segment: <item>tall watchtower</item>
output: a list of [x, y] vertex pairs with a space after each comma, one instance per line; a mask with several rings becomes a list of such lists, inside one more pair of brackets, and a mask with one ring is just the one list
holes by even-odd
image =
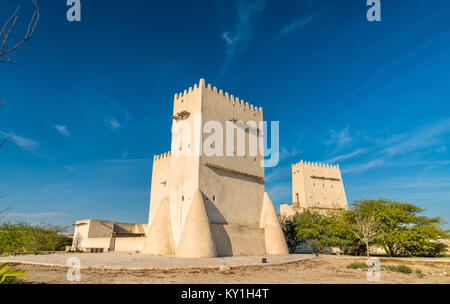
[[[155, 254], [172, 254], [189, 257], [202, 257], [242, 255], [287, 254], [287, 247], [272, 202], [265, 192], [263, 156], [252, 150], [256, 142], [263, 140], [262, 130], [258, 127], [263, 118], [262, 108], [258, 108], [208, 84], [202, 78], [199, 83], [179, 94], [175, 94], [173, 115], [171, 152], [155, 156], [153, 167], [148, 232], [143, 252]], [[244, 139], [240, 140], [239, 134], [244, 134]]]

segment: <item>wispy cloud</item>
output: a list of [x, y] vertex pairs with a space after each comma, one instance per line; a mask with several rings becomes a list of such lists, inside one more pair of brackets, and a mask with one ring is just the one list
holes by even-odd
[[444, 119], [444, 120], [433, 123], [417, 129], [411, 133], [403, 135], [403, 140], [401, 140], [397, 143], [382, 150], [379, 152], [388, 156], [395, 156], [397, 155], [415, 151], [433, 146], [440, 145], [442, 141], [442, 136], [450, 133], [450, 119]]
[[378, 158], [380, 159], [375, 159], [368, 162], [354, 165], [348, 165], [343, 169], [341, 169], [341, 172], [345, 174], [346, 173], [360, 173], [368, 170], [372, 168], [377, 167], [383, 164], [385, 160], [382, 158]]
[[[91, 94], [95, 97], [107, 103], [112, 106], [114, 110], [114, 114], [109, 114], [112, 115], [104, 120], [105, 124], [112, 129], [117, 129], [123, 127], [127, 127], [128, 123], [134, 116], [123, 106], [119, 103], [108, 97], [98, 93], [88, 88], [84, 88], [85, 91]], [[111, 117], [114, 115], [116, 117]]]
[[[334, 159], [340, 159], [340, 161], [363, 154], [366, 154], [373, 159], [356, 164], [346, 165], [342, 172], [345, 173], [359, 173], [381, 166], [396, 166], [400, 165], [404, 166], [419, 165], [424, 165], [435, 166], [436, 160], [428, 158], [422, 161], [420, 155], [429, 151], [446, 153], [446, 145], [450, 131], [450, 117], [418, 128], [410, 132], [393, 136], [384, 140], [376, 140], [376, 145], [367, 149], [360, 149], [353, 152], [335, 157]], [[334, 133], [334, 141], [339, 145], [344, 146], [351, 142], [350, 136], [347, 136], [348, 132], [347, 128], [339, 133]], [[436, 162], [441, 165], [449, 164], [446, 160]], [[419, 155], [419, 159], [414, 160], [410, 159], [412, 155]], [[401, 162], [404, 157], [408, 157], [408, 161]]]
[[54, 127], [58, 132], [67, 137], [70, 137], [70, 134], [66, 126], [64, 125], [55, 125]]
[[114, 118], [105, 118], [104, 121], [106, 126], [112, 130], [116, 130], [122, 127], [122, 126], [118, 120]]
[[289, 166], [281, 166], [273, 168], [272, 168], [270, 172], [265, 176], [265, 180], [268, 182], [272, 182], [282, 178], [285, 178], [286, 176], [290, 176], [291, 171], [291, 167]]
[[336, 147], [335, 152], [337, 152], [347, 146], [351, 143], [353, 142], [353, 138], [350, 134], [348, 125], [346, 128], [340, 131], [330, 130], [330, 139], [325, 142], [325, 144], [330, 145], [335, 145]]
[[226, 44], [226, 57], [222, 69], [220, 73], [219, 78], [223, 76], [227, 69], [234, 55], [238, 48], [244, 48], [250, 41], [253, 35], [253, 27], [252, 18], [254, 13], [263, 11], [265, 4], [265, 0], [258, 0], [254, 1], [248, 0], [239, 0], [236, 2], [234, 2], [235, 8], [237, 12], [239, 21], [234, 26], [234, 30], [223, 33], [222, 36]]
[[33, 151], [38, 147], [40, 143], [37, 141], [27, 138], [23, 136], [16, 135], [13, 133], [7, 133], [0, 131], [0, 135], [1, 135], [5, 137], [11, 137], [11, 141], [13, 142], [19, 147], [28, 151]]
[[295, 32], [300, 30], [304, 28], [308, 25], [319, 15], [315, 14], [312, 14], [314, 15], [311, 15], [299, 18], [284, 27], [279, 34], [280, 38], [285, 36], [291, 33], [291, 32]]
[[67, 215], [61, 212], [42, 212], [40, 213], [6, 213], [6, 216], [11, 217], [34, 218], [55, 217], [63, 216], [67, 216]]
[[303, 152], [295, 146], [294, 146], [290, 149], [282, 148], [280, 153], [279, 156], [280, 161], [287, 159], [293, 158]]
[[365, 149], [358, 149], [354, 151], [349, 153], [336, 156], [326, 160], [322, 162], [326, 163], [334, 163], [347, 160], [353, 158], [362, 154], [367, 150]]

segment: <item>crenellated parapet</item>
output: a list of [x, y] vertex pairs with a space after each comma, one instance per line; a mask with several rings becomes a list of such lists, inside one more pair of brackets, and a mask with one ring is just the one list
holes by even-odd
[[164, 154], [154, 155], [154, 161], [157, 161], [166, 159], [170, 159], [171, 155], [171, 151], [167, 151], [169, 152], [162, 153]]
[[257, 107], [233, 95], [223, 91], [223, 90], [209, 84], [206, 85], [205, 79], [201, 78], [198, 85], [196, 84], [183, 92], [178, 93], [174, 95], [174, 101], [179, 102], [186, 98], [191, 94], [195, 92], [200, 89], [208, 90], [211, 94], [215, 95], [224, 101], [235, 107], [239, 107], [245, 111], [248, 111], [253, 114], [261, 114], [262, 116], [263, 111], [263, 107]]
[[319, 169], [324, 168], [329, 169], [340, 170], [339, 166], [338, 164], [334, 165], [326, 164], [318, 162], [307, 162], [302, 160], [299, 162], [291, 165], [293, 170], [296, 169], [308, 167], [309, 168]]

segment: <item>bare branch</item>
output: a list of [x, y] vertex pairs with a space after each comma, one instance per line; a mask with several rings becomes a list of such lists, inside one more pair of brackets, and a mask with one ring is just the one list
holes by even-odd
[[364, 242], [366, 246], [367, 256], [371, 255], [370, 254], [370, 250], [369, 243], [376, 239], [378, 234], [378, 223], [373, 215], [369, 215], [363, 216], [360, 212], [356, 212], [352, 226], [353, 233], [355, 237]]
[[2, 36], [6, 28], [9, 23], [17, 14], [20, 9], [20, 7], [19, 5], [10, 17], [9, 17], [8, 21], [4, 24], [0, 33], [0, 37]]
[[2, 148], [2, 147], [8, 140], [12, 138], [12, 136], [9, 136], [5, 138], [0, 144], [0, 148]]
[[[37, 4], [36, 0], [32, 0], [34, 7], [34, 11], [32, 16], [28, 24], [27, 30], [23, 39], [11, 47], [7, 47], [7, 42], [10, 34], [16, 24], [18, 17], [18, 13], [20, 9], [20, 6], [16, 8], [16, 9], [3, 26], [0, 33], [0, 38], [3, 36], [2, 46], [0, 52], [0, 57], [12, 52], [16, 50], [20, 46], [31, 38], [35, 32], [36, 27], [38, 23], [40, 16], [39, 8]], [[9, 58], [5, 61], [0, 61], [0, 63], [10, 63], [15, 64]], [[6, 30], [9, 26], [9, 29], [6, 33]]]

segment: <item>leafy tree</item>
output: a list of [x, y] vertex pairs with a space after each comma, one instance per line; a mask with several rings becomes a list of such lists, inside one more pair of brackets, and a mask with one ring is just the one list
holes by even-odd
[[294, 216], [289, 216], [291, 217], [282, 217], [280, 220], [281, 225], [287, 244], [290, 253], [294, 253], [297, 248], [301, 245], [307, 241], [298, 237], [295, 223]]
[[439, 225], [443, 223], [440, 217], [432, 218], [420, 215], [424, 210], [414, 205], [409, 203], [381, 198], [377, 200], [369, 199], [358, 200], [353, 203], [351, 212], [360, 214], [366, 217], [374, 216], [377, 226], [377, 236], [375, 240], [376, 244], [384, 248], [389, 256], [410, 255], [419, 255], [434, 256], [439, 255], [445, 252], [446, 246], [441, 240], [449, 238], [449, 231], [443, 231]]
[[14, 251], [25, 251], [25, 244], [24, 240], [25, 240], [26, 231], [28, 224], [21, 222], [13, 223], [9, 222], [5, 222], [0, 225], [0, 253], [10, 253]]
[[345, 224], [346, 216], [345, 211], [335, 210], [337, 211], [320, 212], [315, 210], [307, 210], [295, 217], [295, 226], [298, 238], [304, 240], [308, 240], [308, 244], [315, 248], [319, 249], [319, 251], [323, 251], [324, 248], [334, 246], [338, 247], [345, 251], [352, 247], [355, 247], [354, 243], [355, 239], [350, 236], [351, 232]]

